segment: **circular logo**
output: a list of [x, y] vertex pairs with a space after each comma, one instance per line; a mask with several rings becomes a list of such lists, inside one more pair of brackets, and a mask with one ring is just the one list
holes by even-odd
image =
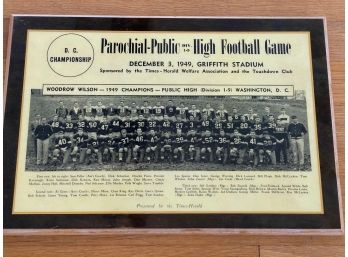
[[93, 62], [94, 58], [94, 50], [92, 44], [84, 37], [78, 34], [70, 33], [68, 34], [64, 34], [60, 36], [53, 40], [49, 47], [47, 51], [47, 60], [50, 67], [54, 72], [61, 76], [68, 77], [75, 77], [80, 75], [86, 72], [91, 66]]

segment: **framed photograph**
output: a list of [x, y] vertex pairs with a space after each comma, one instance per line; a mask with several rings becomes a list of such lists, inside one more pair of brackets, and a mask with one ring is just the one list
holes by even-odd
[[215, 18], [44, 16], [13, 16], [9, 47], [7, 91], [4, 126], [4, 229], [37, 229], [58, 228], [81, 229], [127, 228], [160, 229], [199, 229], [203, 232], [216, 231], [285, 231], [301, 233], [340, 233], [342, 228], [335, 151], [335, 133], [332, 113], [325, 30], [325, 20], [320, 18]]

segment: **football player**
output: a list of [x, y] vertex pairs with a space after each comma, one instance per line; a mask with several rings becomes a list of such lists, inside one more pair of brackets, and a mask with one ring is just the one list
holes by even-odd
[[200, 124], [199, 126], [200, 122], [196, 120], [195, 121], [195, 117], [191, 115], [189, 116], [189, 120], [187, 124], [188, 133], [190, 134], [193, 131], [198, 132], [200, 129]]
[[73, 137], [73, 149], [71, 153], [72, 160], [74, 164], [77, 162], [77, 158], [79, 158], [79, 164], [82, 164], [85, 160], [86, 153], [88, 140], [88, 136], [84, 134], [84, 132], [83, 128], [79, 128], [78, 127], [77, 132]]
[[263, 164], [265, 160], [264, 159], [266, 156], [269, 160], [269, 163], [272, 164], [276, 164], [275, 151], [276, 142], [277, 140], [272, 136], [267, 132], [269, 131], [265, 131], [264, 130], [263, 135], [260, 141], [262, 142], [261, 146], [259, 150], [259, 156], [260, 164]]
[[195, 129], [191, 129], [193, 130], [190, 130], [187, 137], [188, 149], [190, 160], [191, 161], [195, 161], [193, 160], [199, 161], [200, 157], [200, 152], [201, 138], [196, 132], [198, 131]]
[[229, 115], [227, 118], [227, 120], [225, 124], [224, 123], [224, 128], [223, 128], [226, 134], [226, 135], [231, 136], [233, 135], [235, 129], [233, 121], [233, 117]]
[[195, 104], [193, 104], [192, 103], [191, 108], [192, 109], [188, 110], [188, 116], [193, 116], [196, 121], [201, 119], [201, 113], [199, 109], [198, 110]]
[[120, 101], [120, 105], [117, 108], [117, 114], [121, 117], [125, 117], [129, 115], [130, 111], [129, 112], [129, 107], [127, 106], [125, 106], [124, 101]]
[[187, 131], [187, 124], [188, 126], [187, 122], [184, 121], [180, 115], [179, 114], [176, 118], [176, 119], [173, 123], [173, 130], [175, 131], [179, 129], [183, 132], [181, 133], [186, 133]]
[[188, 107], [185, 106], [184, 102], [180, 102], [179, 108], [178, 106], [176, 109], [176, 115], [181, 117], [181, 119], [186, 120], [188, 117]]
[[92, 106], [91, 101], [87, 101], [87, 105], [85, 106], [84, 107], [83, 112], [85, 119], [85, 120], [89, 121], [93, 115], [94, 117], [96, 113], [96, 112], [95, 108]]
[[211, 107], [210, 103], [207, 103], [205, 108], [203, 108], [202, 112], [203, 116], [204, 114], [207, 115], [208, 119], [212, 120], [215, 119], [215, 112], [213, 108]]
[[81, 129], [80, 128], [84, 131], [82, 132], [87, 132], [87, 122], [82, 114], [80, 116], [79, 114], [78, 120], [76, 124], [77, 129]]
[[259, 140], [255, 132], [256, 131], [252, 129], [250, 132], [250, 133], [247, 137], [246, 135], [245, 142], [247, 143], [248, 155], [249, 163], [252, 165], [257, 166], [258, 158], [258, 146]]
[[136, 129], [136, 133], [133, 138], [133, 158], [135, 162], [142, 162], [144, 158], [145, 149], [146, 145], [146, 140], [141, 128], [140, 127]]
[[154, 162], [157, 162], [158, 160], [158, 153], [159, 155], [158, 148], [158, 143], [160, 139], [158, 135], [156, 133], [155, 129], [151, 128], [150, 129], [149, 134], [147, 137], [146, 156], [147, 161], [150, 162], [153, 155]]
[[167, 114], [170, 119], [171, 119], [175, 116], [176, 112], [176, 105], [175, 107], [172, 100], [170, 100], [169, 99], [168, 104], [165, 109], [166, 116]]
[[63, 161], [61, 167], [64, 167], [68, 162], [72, 144], [71, 139], [70, 137], [64, 135], [64, 131], [63, 130], [59, 130], [55, 136], [55, 147], [53, 151], [53, 160], [55, 165], [61, 153], [63, 157]]
[[148, 129], [149, 131], [153, 129], [156, 133], [159, 131], [160, 127], [160, 123], [156, 118], [155, 114], [152, 113], [149, 118], [148, 121]]
[[111, 133], [110, 131], [109, 136], [107, 139], [107, 148], [106, 148], [103, 150], [107, 149], [108, 152], [111, 156], [111, 162], [112, 164], [115, 163], [116, 157], [117, 153], [118, 155], [119, 148], [119, 144], [120, 142], [118, 137], [112, 132]]
[[63, 122], [68, 114], [68, 110], [64, 105], [63, 101], [59, 101], [59, 105], [56, 109], [55, 112], [58, 117], [58, 120], [62, 122]]
[[97, 160], [98, 164], [102, 165], [102, 153], [100, 148], [101, 148], [100, 140], [98, 140], [96, 132], [90, 132], [89, 136], [89, 140], [88, 140], [86, 153], [87, 157], [86, 159], [87, 165], [91, 164], [94, 159], [95, 159], [95, 155], [97, 156]]
[[80, 107], [78, 102], [74, 102], [74, 104], [72, 108], [69, 112], [69, 115], [71, 115], [71, 118], [73, 122], [77, 122], [79, 116], [83, 114], [83, 110]]
[[173, 148], [174, 148], [173, 152], [174, 156], [174, 160], [179, 160], [179, 154], [180, 156], [180, 161], [183, 162], [184, 162], [185, 159], [185, 155], [184, 146], [186, 142], [187, 141], [185, 136], [182, 134], [182, 130], [177, 128], [176, 133], [173, 137]]
[[144, 101], [143, 104], [144, 105], [140, 107], [140, 112], [146, 119], [150, 117], [150, 115], [152, 112], [152, 108], [153, 107], [149, 106], [149, 102], [148, 101]]
[[76, 128], [77, 124], [76, 123], [72, 121], [72, 117], [69, 115], [66, 116], [66, 121], [64, 122], [62, 126], [66, 136], [70, 137], [72, 139], [74, 135], [76, 132], [77, 126]]
[[156, 119], [161, 120], [163, 117], [165, 113], [165, 110], [164, 105], [163, 107], [159, 101], [158, 101], [154, 107], [153, 105], [153, 114], [158, 118]]
[[160, 150], [161, 154], [160, 156], [161, 160], [163, 160], [168, 159], [169, 161], [172, 159], [170, 159], [172, 151], [172, 146], [173, 140], [171, 136], [169, 131], [165, 131], [163, 136], [161, 137], [160, 142], [161, 149]]
[[246, 145], [244, 139], [238, 131], [239, 130], [235, 129], [233, 134], [230, 139], [230, 156], [232, 163], [239, 164], [243, 163], [245, 151]]
[[250, 132], [251, 123], [247, 120], [246, 116], [242, 115], [241, 117], [240, 115], [239, 129], [238, 129], [240, 134], [244, 136], [248, 135]]
[[173, 125], [171, 120], [170, 120], [168, 115], [166, 114], [165, 114], [162, 121], [161, 120], [160, 125], [162, 132], [162, 134], [166, 132], [171, 132], [173, 128]]
[[202, 134], [207, 131], [212, 131], [213, 126], [213, 122], [210, 120], [209, 120], [207, 115], [205, 114], [204, 113], [202, 120], [199, 125], [200, 125], [201, 132]]
[[261, 119], [260, 117], [257, 117], [256, 116], [255, 121], [251, 126], [251, 127], [255, 132], [256, 136], [260, 137], [261, 136], [262, 136], [264, 128], [264, 124], [262, 124]]
[[[209, 160], [211, 162], [213, 161], [213, 151], [215, 143], [215, 140], [213, 136], [212, 135], [210, 130], [206, 130], [202, 136], [201, 143], [202, 143], [201, 148], [201, 158], [203, 161], [207, 161]], [[208, 160], [207, 155], [208, 153], [209, 158]]]
[[218, 110], [216, 112], [216, 116], [220, 116], [222, 120], [225, 119], [227, 119], [228, 115], [228, 113], [226, 109], [224, 108], [224, 104], [220, 104]]
[[116, 118], [117, 113], [117, 109], [114, 104], [114, 102], [113, 104], [112, 102], [108, 104], [110, 105], [106, 108], [105, 113], [107, 117], [107, 120], [110, 121]]
[[[230, 141], [224, 130], [220, 130], [219, 133], [219, 134], [216, 138], [217, 143], [216, 152], [216, 156], [219, 162], [221, 162], [221, 160], [223, 164], [226, 164], [228, 156], [228, 149]], [[222, 158], [223, 155], [223, 160]]]
[[89, 137], [90, 137], [92, 133], [95, 133], [95, 135], [98, 131], [100, 122], [96, 120], [94, 116], [90, 116], [90, 120], [87, 123], [87, 125], [86, 130]]
[[126, 129], [122, 129], [121, 131], [121, 135], [119, 139], [119, 160], [120, 162], [124, 161], [124, 156], [126, 159], [127, 164], [130, 160], [130, 156], [131, 157], [129, 149], [132, 142], [132, 139], [130, 135], [128, 134]]

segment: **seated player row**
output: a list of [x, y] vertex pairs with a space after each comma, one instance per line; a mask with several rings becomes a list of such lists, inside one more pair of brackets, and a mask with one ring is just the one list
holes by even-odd
[[[255, 165], [262, 164], [266, 157], [269, 164], [276, 164], [276, 154], [277, 144], [283, 144], [286, 139], [279, 140], [272, 136], [265, 130], [261, 136], [257, 137], [254, 130], [250, 130], [250, 135], [243, 136], [236, 129], [231, 136], [226, 135], [225, 130], [220, 130], [218, 135], [212, 135], [211, 131], [207, 130], [201, 135], [197, 134], [195, 130], [191, 130], [187, 136], [183, 134], [181, 129], [177, 129], [173, 136], [168, 130], [162, 135], [156, 133], [154, 129], [150, 129], [149, 134], [144, 134], [141, 128], [138, 127], [135, 134], [130, 134], [123, 128], [118, 138], [114, 133], [99, 136], [95, 133], [85, 134], [82, 128], [79, 128], [76, 134], [71, 137], [66, 134], [63, 130], [59, 130], [55, 135], [53, 141], [53, 161], [56, 163], [60, 156], [63, 158], [62, 164], [66, 165], [71, 157], [73, 163], [90, 163], [95, 159], [100, 165], [104, 162], [115, 163], [116, 159], [120, 162], [128, 162], [133, 158], [134, 162], [143, 162], [145, 158], [149, 162], [165, 161], [173, 161], [184, 162], [185, 160], [196, 161], [214, 161], [225, 164], [228, 162], [242, 164], [246, 157], [250, 164]], [[286, 156], [282, 156], [286, 162]]]

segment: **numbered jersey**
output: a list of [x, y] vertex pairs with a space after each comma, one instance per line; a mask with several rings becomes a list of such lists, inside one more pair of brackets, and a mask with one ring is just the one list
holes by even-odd
[[163, 136], [160, 140], [161, 145], [164, 146], [170, 145], [171, 146], [173, 142], [173, 138], [171, 137], [165, 137]]
[[108, 138], [107, 141], [107, 147], [110, 147], [108, 148], [113, 149], [118, 148], [119, 144], [119, 138]]
[[71, 139], [69, 137], [63, 136], [65, 137], [57, 138], [56, 137], [55, 142], [56, 148], [57, 148], [61, 149], [68, 148], [71, 146]]
[[255, 123], [250, 126], [254, 129], [256, 135], [260, 136], [261, 135], [262, 135], [264, 127], [265, 126], [261, 123]]
[[187, 140], [185, 136], [183, 135], [176, 135], [174, 136], [173, 137], [173, 145], [176, 147], [183, 147], [185, 143]]
[[132, 122], [128, 120], [124, 120], [126, 121], [122, 121], [121, 128], [126, 130], [128, 134], [129, 133], [133, 133], [134, 132], [134, 128], [132, 126]]
[[107, 113], [106, 112], [105, 106], [96, 106], [95, 108], [96, 116], [103, 116]]
[[163, 132], [171, 131], [172, 129], [172, 122], [169, 120], [162, 120], [160, 124], [161, 127]]
[[76, 146], [80, 148], [87, 148], [88, 138], [88, 136], [83, 134], [81, 135], [78, 134], [74, 135], [73, 139]]
[[243, 134], [241, 135], [246, 135], [250, 133], [251, 126], [250, 122], [246, 121], [240, 121], [239, 126], [239, 133]]
[[153, 147], [157, 146], [160, 139], [158, 135], [148, 135], [147, 140], [147, 142], [148, 146]]
[[181, 121], [176, 121], [173, 123], [174, 131], [177, 131], [177, 129], [181, 129], [183, 133], [186, 133], [187, 129], [187, 122]]
[[242, 137], [238, 135], [238, 136], [233, 135], [232, 137], [231, 135], [230, 143], [231, 147], [235, 148], [239, 148], [238, 149], [243, 147], [244, 145], [245, 147], [245, 143]]
[[188, 111], [188, 116], [192, 116], [196, 119], [200, 119], [201, 118], [201, 114], [200, 110], [196, 109], [192, 109]]
[[149, 130], [153, 129], [155, 132], [158, 132], [160, 127], [160, 122], [156, 120], [149, 120], [148, 123], [148, 128]]
[[174, 106], [167, 106], [165, 109], [166, 114], [170, 117], [171, 117], [175, 116], [176, 112], [176, 107]]
[[147, 135], [143, 134], [140, 135], [137, 134], [133, 136], [133, 143], [135, 146], [144, 147], [145, 147], [146, 143], [146, 136]]
[[188, 121], [187, 125], [189, 132], [190, 130], [199, 131], [200, 129], [200, 122], [196, 121]]
[[85, 120], [79, 120], [79, 122], [78, 120], [76, 124], [77, 128], [78, 129], [82, 129], [85, 133], [87, 130], [87, 121]]
[[127, 147], [129, 146], [131, 142], [131, 138], [130, 135], [126, 134], [128, 135], [123, 136], [122, 134], [121, 137], [119, 139], [119, 146], [122, 147]]
[[206, 115], [207, 115], [208, 119], [214, 119], [215, 117], [215, 112], [213, 108], [204, 108], [202, 111], [203, 114]]
[[231, 121], [226, 121], [224, 124], [224, 130], [227, 134], [231, 134], [233, 133], [235, 128], [235, 124]]
[[268, 139], [264, 137], [262, 139], [262, 143], [263, 149], [268, 150], [269, 150], [273, 151], [275, 147], [276, 143], [276, 139], [272, 136], [271, 135]]
[[137, 120], [133, 122], [133, 126], [135, 130], [139, 128], [143, 131], [143, 132], [147, 130], [148, 124], [147, 120], [143, 120], [145, 119], [141, 120]]
[[76, 131], [76, 123], [69, 121], [68, 121], [64, 123], [63, 126], [64, 131], [68, 133], [75, 133]]
[[246, 142], [249, 149], [255, 149], [253, 150], [257, 149], [258, 145], [258, 143], [260, 143], [259, 139], [255, 136], [248, 136], [245, 138], [245, 142]]
[[213, 122], [210, 120], [204, 120], [200, 122], [200, 128], [202, 132], [206, 131], [208, 131], [206, 130], [211, 131], [213, 126]]
[[129, 107], [127, 106], [118, 106], [117, 108], [117, 112], [119, 116], [124, 117], [128, 115], [129, 113]]
[[98, 149], [100, 146], [100, 141], [97, 139], [91, 139], [93, 138], [89, 139], [88, 144], [89, 147], [94, 149]]
[[199, 147], [201, 143], [201, 137], [198, 135], [194, 135], [190, 134], [192, 135], [188, 135], [187, 140], [188, 145], [191, 146], [195, 147]]
[[216, 121], [213, 123], [213, 127], [214, 133], [218, 134], [220, 131], [220, 130], [224, 130], [224, 126], [225, 124], [221, 121]]
[[205, 147], [212, 147], [214, 146], [216, 142], [213, 136], [203, 136], [201, 142], [202, 142], [202, 146]]
[[181, 118], [186, 119], [188, 116], [188, 108], [186, 107], [177, 107], [176, 110], [176, 114], [180, 116]]
[[99, 121], [93, 120], [95, 121], [88, 121], [87, 126], [87, 132], [98, 132], [99, 125]]
[[266, 122], [263, 130], [268, 132], [269, 134], [273, 135], [277, 126], [278, 125], [274, 122], [267, 122], [267, 124]]
[[165, 110], [164, 106], [154, 106], [152, 110], [153, 114], [155, 114], [155, 116], [163, 116], [165, 112]]
[[149, 117], [152, 112], [152, 107], [148, 106], [142, 106], [140, 109], [141, 114], [145, 115], [143, 116], [145, 117]]
[[104, 136], [109, 134], [110, 128], [109, 122], [103, 122], [99, 124], [98, 134], [101, 135], [103, 135]]
[[109, 124], [110, 131], [113, 132], [119, 132], [121, 131], [121, 127], [122, 121], [119, 119], [112, 119]]
[[52, 121], [50, 122], [49, 123], [50, 127], [51, 126], [53, 133], [56, 133], [61, 130], [64, 130], [64, 127], [62, 122], [58, 121]]
[[227, 119], [228, 115], [228, 113], [226, 109], [220, 110], [222, 109], [220, 109], [216, 111], [216, 116], [221, 117], [221, 119]]
[[230, 140], [228, 136], [222, 136], [220, 135], [216, 137], [217, 146], [220, 147], [222, 147], [227, 148], [230, 142]]

